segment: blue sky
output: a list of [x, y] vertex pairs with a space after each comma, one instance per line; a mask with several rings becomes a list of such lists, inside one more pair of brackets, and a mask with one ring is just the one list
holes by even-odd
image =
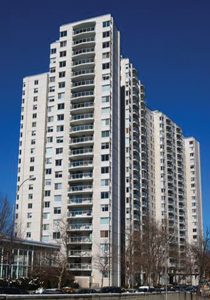
[[111, 13], [114, 17], [121, 34], [122, 41], [121, 45], [123, 54], [131, 59], [139, 71], [139, 75], [146, 88], [147, 102], [151, 108], [161, 110], [182, 127], [186, 136], [194, 136], [200, 141], [201, 147], [204, 226], [210, 226], [210, 87], [210, 0], [178, 0], [174, 1], [166, 0], [137, 0], [124, 1], [116, 0], [88, 0], [73, 1], [69, 0], [50, 1], [46, 0], [28, 1], [24, 0], [14, 1], [9, 0], [0, 2], [0, 99], [1, 103], [0, 116], [0, 135], [1, 139], [0, 156], [0, 195], [7, 195], [12, 202], [15, 198], [19, 126], [22, 78], [26, 76], [47, 71], [49, 60], [49, 44], [58, 38], [59, 25], [82, 19], [107, 13]]

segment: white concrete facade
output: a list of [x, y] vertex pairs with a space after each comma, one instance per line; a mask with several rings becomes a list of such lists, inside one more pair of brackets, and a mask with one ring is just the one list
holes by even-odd
[[187, 213], [188, 225], [187, 229], [188, 239], [189, 243], [192, 244], [197, 242], [199, 243], [203, 237], [202, 208], [201, 180], [200, 154], [200, 145], [198, 141], [197, 142], [195, 138], [191, 137], [189, 138], [185, 138], [184, 143], [185, 141], [185, 158], [186, 186], [187, 208]]
[[[120, 46], [119, 33], [110, 14], [94, 18], [61, 26], [59, 40], [51, 44], [50, 63], [49, 74], [24, 78], [23, 99], [24, 99], [21, 126], [20, 151], [18, 177], [18, 183], [21, 187], [18, 192], [16, 214], [17, 218], [16, 233], [21, 227], [21, 233], [25, 238], [47, 242], [58, 242], [60, 237], [59, 224], [65, 219], [68, 224], [69, 246], [69, 267], [76, 278], [83, 286], [100, 286], [102, 274], [97, 266], [96, 258], [106, 256], [109, 261], [107, 271], [103, 275], [103, 285], [120, 285], [120, 194], [121, 190], [120, 185]], [[29, 176], [36, 177], [32, 185]], [[37, 127], [32, 128], [35, 121]], [[36, 141], [31, 146], [32, 139]], [[38, 100], [33, 100], [38, 95]], [[34, 152], [30, 153], [33, 146]]]

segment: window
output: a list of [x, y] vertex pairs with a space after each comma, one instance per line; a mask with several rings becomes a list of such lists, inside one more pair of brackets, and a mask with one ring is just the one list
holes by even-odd
[[109, 192], [101, 192], [101, 199], [108, 199], [109, 197]]
[[56, 140], [57, 143], [63, 143], [63, 137], [57, 137]]
[[61, 41], [60, 43], [60, 47], [65, 47], [67, 45], [67, 41]]
[[30, 172], [34, 171], [34, 166], [31, 166], [29, 169]]
[[59, 78], [61, 78], [65, 77], [65, 72], [63, 71], [61, 72], [59, 72]]
[[66, 37], [67, 35], [67, 31], [65, 30], [66, 31], [61, 31], [60, 33], [60, 37]]
[[46, 175], [48, 175], [52, 173], [52, 169], [46, 169], [45, 171]]
[[108, 186], [109, 184], [109, 179], [101, 179], [101, 186]]
[[62, 164], [62, 159], [59, 159], [55, 160], [55, 166], [61, 166]]
[[101, 174], [109, 173], [109, 167], [101, 167]]
[[61, 207], [55, 207], [54, 210], [54, 214], [61, 214]]
[[61, 100], [59, 99], [64, 99], [65, 93], [63, 91], [62, 93], [58, 93], [58, 99]]
[[27, 219], [32, 218], [32, 213], [30, 212], [31, 213], [27, 213], [27, 218], [29, 218]]
[[47, 143], [52, 143], [53, 141], [53, 137], [47, 137]]
[[60, 154], [63, 153], [63, 148], [56, 148], [56, 154]]
[[50, 219], [50, 213], [45, 213], [47, 212], [43, 213], [43, 219], [48, 220]]
[[27, 228], [31, 228], [31, 222], [27, 222]]
[[49, 230], [49, 224], [43, 224], [42, 227], [43, 230]]
[[65, 86], [65, 82], [59, 82], [58, 87], [60, 88], [64, 88]]
[[100, 237], [103, 238], [107, 238], [108, 236], [108, 231], [106, 230], [102, 230], [104, 231], [100, 231]]
[[102, 143], [101, 145], [101, 149], [109, 149], [109, 143]]
[[36, 127], [36, 122], [32, 122], [32, 127]]
[[103, 48], [107, 48], [110, 47], [110, 42], [103, 42], [102, 46]]
[[38, 88], [34, 88], [34, 93], [38, 93]]
[[49, 208], [50, 206], [50, 201], [45, 201], [44, 204], [44, 208]]
[[59, 190], [62, 189], [62, 183], [55, 183], [55, 190]]
[[36, 143], [35, 139], [32, 139], [31, 141], [31, 145], [34, 145]]
[[57, 115], [57, 121], [65, 120], [64, 119], [64, 114], [61, 114]]
[[29, 203], [28, 205], [28, 209], [32, 209], [32, 203]]
[[110, 92], [110, 85], [103, 85], [102, 88], [102, 92]]
[[32, 156], [30, 159], [30, 162], [34, 162], [35, 160], [34, 156], [33, 158]]
[[63, 61], [59, 62], [59, 67], [65, 67], [66, 65], [66, 61]]
[[110, 119], [102, 119], [101, 122], [102, 126], [108, 126], [110, 123]]
[[53, 122], [54, 118], [55, 117], [52, 116], [48, 117], [48, 122]]
[[53, 232], [53, 239], [60, 239], [60, 232]]
[[62, 198], [62, 196], [60, 195], [55, 195], [54, 197], [54, 201], [57, 202], [61, 202]]
[[28, 197], [29, 200], [32, 200], [33, 198], [33, 194], [29, 194]]
[[103, 96], [102, 99], [102, 103], [109, 103], [110, 101], [110, 96]]
[[62, 171], [56, 171], [55, 174], [55, 178], [62, 178]]
[[109, 27], [110, 25], [110, 21], [104, 21], [103, 23], [103, 27]]
[[66, 51], [61, 51], [60, 53], [60, 57], [65, 57], [66, 55]]
[[45, 186], [50, 186], [51, 184], [51, 180], [50, 179], [46, 179], [45, 182]]
[[27, 232], [26, 235], [27, 238], [31, 238], [31, 232]]
[[104, 138], [105, 137], [109, 137], [110, 132], [108, 131], [102, 131], [101, 133], [101, 137]]
[[34, 96], [33, 99], [34, 102], [37, 102], [38, 101], [38, 97], [36, 96]]
[[109, 154], [103, 154], [105, 155], [101, 155], [101, 161], [108, 161], [109, 159]]
[[60, 103], [60, 105], [59, 103], [57, 107], [58, 109], [59, 110], [64, 109], [65, 108], [65, 104], [64, 103]]
[[110, 74], [102, 74], [102, 80], [105, 81], [110, 79]]
[[108, 204], [104, 204], [106, 205], [101, 205], [101, 211], [104, 212], [108, 212], [109, 208], [108, 209]]
[[50, 52], [51, 54], [55, 54], [56, 52], [56, 48], [52, 48]]
[[110, 108], [108, 107], [104, 108], [102, 108], [102, 112], [103, 116], [105, 114], [110, 114]]
[[51, 192], [50, 190], [46, 190], [44, 194], [46, 198], [47, 197], [50, 196]]
[[56, 128], [57, 133], [58, 132], [60, 132], [64, 131], [64, 125], [58, 125]]
[[101, 218], [100, 219], [100, 224], [103, 225], [109, 224], [109, 218], [107, 217], [103, 217]]
[[111, 36], [110, 35], [110, 31], [107, 31], [103, 32], [103, 38]]
[[105, 69], [109, 69], [110, 67], [110, 63], [103, 63], [102, 66], [103, 71]]

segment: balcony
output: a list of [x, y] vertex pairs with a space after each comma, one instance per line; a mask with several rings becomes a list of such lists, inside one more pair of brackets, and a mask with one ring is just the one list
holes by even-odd
[[68, 204], [71, 206], [81, 206], [85, 205], [84, 206], [88, 205], [92, 205], [92, 198], [70, 198]]
[[87, 155], [92, 156], [93, 154], [93, 148], [91, 147], [86, 147], [88, 148], [84, 148], [72, 149], [74, 150], [70, 151], [70, 155], [75, 158], [76, 157], [80, 157], [86, 155], [84, 156], [89, 156]]
[[79, 133], [80, 135], [83, 131], [85, 133], [89, 133], [93, 132], [94, 128], [94, 125], [92, 124], [85, 124], [87, 125], [82, 125], [72, 126], [70, 130], [70, 133], [71, 135]]
[[86, 113], [82, 114], [72, 115], [70, 123], [71, 121], [71, 125], [73, 123], [81, 122], [80, 123], [83, 121], [88, 120], [92, 120], [94, 115], [92, 114], [94, 113]]
[[89, 100], [93, 98], [94, 98], [94, 90], [88, 90], [84, 91], [72, 93], [72, 96], [71, 101], [76, 101], [74, 100], [78, 101], [78, 99], [83, 100], [81, 99], [85, 99]]
[[90, 37], [85, 37], [81, 38], [83, 37], [74, 40], [73, 43], [73, 49], [78, 48], [76, 49], [81, 48], [85, 45], [86, 46], [87, 46], [91, 47], [95, 45], [95, 36], [88, 36]]
[[84, 251], [86, 250], [70, 250], [68, 253], [69, 256], [74, 257], [92, 257], [92, 252], [88, 250]]
[[90, 210], [81, 210], [75, 211], [76, 210], [72, 211], [68, 211], [67, 213], [67, 216], [71, 218], [92, 218], [92, 211]]
[[94, 85], [94, 79], [88, 79], [86, 80], [82, 80], [73, 82], [72, 85], [72, 91], [82, 90], [83, 89], [89, 87], [93, 87]]
[[68, 240], [68, 242], [72, 244], [73, 243], [77, 244], [86, 243], [92, 243], [92, 241], [91, 237], [87, 236], [78, 236], [74, 237], [70, 237]]
[[88, 192], [92, 192], [93, 190], [92, 185], [73, 185], [75, 186], [71, 186], [69, 189], [69, 192], [74, 193]]
[[93, 167], [93, 161], [91, 160], [75, 160], [77, 161], [73, 161], [69, 164], [69, 168], [72, 169], [80, 169]]
[[83, 113], [82, 112], [86, 113], [88, 110], [92, 111], [94, 107], [94, 102], [92, 101], [85, 101], [87, 102], [83, 102], [72, 104], [71, 107], [71, 112], [79, 112]]
[[75, 60], [73, 60], [73, 64], [72, 69], [74, 71], [81, 69], [83, 67], [94, 67], [95, 63], [95, 61], [93, 57], [86, 57], [88, 58], [84, 58], [80, 59], [82, 58]]
[[83, 136], [81, 137], [75, 137], [71, 138], [70, 144], [72, 147], [77, 146], [79, 146], [81, 143], [81, 147], [84, 144], [89, 145], [87, 144], [91, 145], [93, 142], [93, 136]]
[[87, 56], [91, 56], [95, 54], [95, 48], [93, 47], [84, 47], [86, 48], [77, 49], [73, 51], [73, 57], [77, 58]]
[[86, 68], [88, 69], [83, 69], [77, 70], [72, 72], [72, 79], [86, 79], [84, 78], [88, 79], [94, 75], [94, 68]]
[[69, 229], [71, 231], [81, 231], [79, 230], [86, 231], [92, 231], [92, 224], [84, 223], [85, 224], [80, 223], [78, 224], [69, 224], [68, 230]]
[[92, 172], [89, 172], [85, 173], [79, 173], [71, 174], [69, 177], [69, 178], [71, 182], [73, 181], [84, 180], [82, 181], [87, 180], [93, 179], [93, 175]]
[[87, 271], [91, 270], [91, 264], [85, 263], [70, 263], [69, 265], [69, 269], [73, 271], [73, 270], [77, 271], [75, 270]]

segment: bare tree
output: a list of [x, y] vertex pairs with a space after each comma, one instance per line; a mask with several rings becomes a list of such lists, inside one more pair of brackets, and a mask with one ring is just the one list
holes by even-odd
[[199, 275], [200, 280], [204, 279], [205, 277], [210, 275], [209, 273], [210, 267], [210, 231], [207, 227], [205, 234], [205, 236], [200, 238], [198, 241], [191, 245], [191, 250], [193, 255], [194, 261], [194, 265], [196, 269], [197, 267], [197, 271]]
[[104, 282], [104, 278], [107, 277], [110, 270], [110, 264], [109, 259], [110, 261], [109, 250], [109, 242], [107, 241], [106, 240], [103, 244], [103, 248], [100, 247], [102, 246], [98, 246], [98, 253], [94, 256], [93, 261], [94, 259], [93, 263], [95, 267], [101, 274], [101, 287], [103, 287]]
[[8, 197], [1, 197], [0, 200], [0, 239], [6, 237], [10, 236], [11, 234], [13, 223], [13, 219], [11, 207], [9, 202], [7, 198]]

